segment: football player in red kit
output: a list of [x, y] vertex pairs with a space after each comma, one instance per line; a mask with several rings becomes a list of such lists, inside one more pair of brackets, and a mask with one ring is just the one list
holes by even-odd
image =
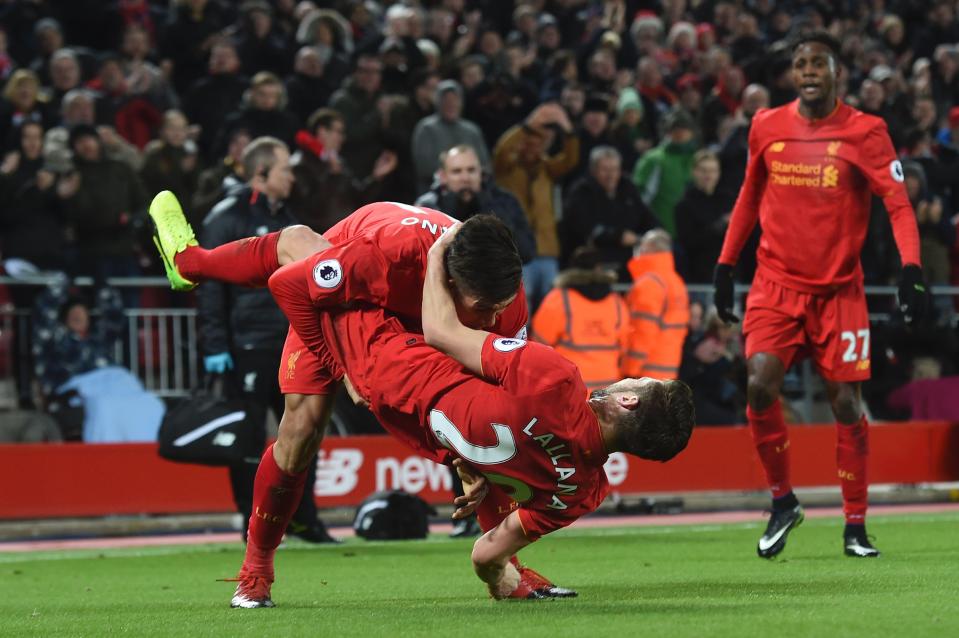
[[797, 39], [792, 52], [792, 78], [800, 97], [779, 108], [757, 111], [750, 128], [747, 172], [733, 212], [715, 272], [715, 297], [718, 313], [726, 322], [735, 322], [732, 272], [741, 250], [758, 219], [763, 232], [757, 253], [758, 268], [746, 303], [744, 327], [748, 365], [748, 422], [773, 495], [773, 513], [756, 551], [767, 559], [782, 552], [789, 532], [803, 521], [803, 511], [790, 485], [789, 444], [779, 398], [785, 372], [799, 351], [809, 352], [824, 380], [838, 429], [837, 462], [845, 513], [844, 550], [848, 556], [873, 557], [880, 554], [866, 537], [867, 481], [867, 423], [861, 408], [860, 382], [870, 376], [869, 324], [859, 255], [867, 232], [872, 194], [884, 199], [903, 266], [898, 298], [908, 322], [917, 321], [926, 304], [926, 293], [921, 272], [917, 223], [905, 191], [902, 167], [895, 154], [884, 121], [850, 107], [837, 98], [836, 85], [840, 70], [839, 44], [825, 32], [811, 32]]
[[298, 331], [311, 313], [319, 327], [320, 339], [304, 338], [336, 376], [345, 375], [352, 395], [367, 403], [385, 428], [425, 456], [442, 462], [454, 458], [493, 484], [489, 496], [508, 499], [500, 521], [475, 543], [472, 554], [474, 568], [494, 598], [539, 598], [510, 560], [522, 547], [596, 509], [609, 491], [603, 466], [610, 452], [622, 451], [665, 462], [685, 448], [694, 424], [691, 390], [682, 382], [627, 378], [587, 397], [587, 389], [576, 367], [547, 346], [465, 327], [460, 321], [449, 287], [446, 252], [456, 242], [451, 231], [430, 249], [422, 302], [422, 335], [408, 331], [396, 317], [381, 309], [358, 303], [352, 309], [307, 313], [317, 278], [310, 275], [312, 260], [339, 268], [337, 246], [305, 261], [283, 267], [270, 278], [270, 290]]
[[[366, 205], [320, 236], [303, 226], [290, 227], [279, 232], [241, 240], [206, 251], [198, 246], [173, 194], [164, 191], [156, 196], [149, 210], [157, 228], [156, 241], [174, 289], [188, 290], [204, 279], [217, 279], [240, 285], [263, 286], [280, 266], [312, 255], [308, 263], [300, 264], [311, 283], [310, 301], [300, 319], [302, 332], [317, 336], [317, 309], [361, 301], [391, 309], [417, 328], [428, 247], [456, 221], [437, 211], [388, 202]], [[304, 487], [306, 465], [322, 439], [337, 384], [327, 367], [305, 346], [298, 333], [291, 328], [280, 364], [279, 381], [286, 401], [277, 441], [263, 454], [254, 487], [254, 513], [250, 521], [249, 540], [234, 607], [270, 606], [269, 589], [273, 579], [273, 556]], [[520, 282], [521, 270], [518, 258], [508, 259], [515, 250], [503, 226], [488, 218], [479, 218], [467, 224], [446, 262], [456, 289], [457, 309], [466, 325], [490, 329], [504, 336], [525, 338], [526, 308]], [[490, 530], [509, 512], [510, 499], [504, 496], [499, 503], [494, 497], [480, 504], [477, 513], [480, 523]], [[559, 588], [533, 570], [520, 567], [525, 581], [543, 594], [555, 596], [576, 595], [573, 591]], [[338, 247], [319, 258], [319, 252], [330, 248], [333, 242]]]

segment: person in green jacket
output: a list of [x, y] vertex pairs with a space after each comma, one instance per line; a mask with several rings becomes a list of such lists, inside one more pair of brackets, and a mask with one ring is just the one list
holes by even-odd
[[676, 228], [674, 210], [677, 203], [682, 197], [691, 175], [693, 156], [697, 149], [695, 137], [695, 125], [691, 117], [684, 111], [678, 109], [669, 113], [665, 119], [665, 137], [659, 145], [644, 154], [638, 161], [634, 169], [633, 178], [643, 200], [653, 211], [662, 226], [671, 236], [675, 236]]

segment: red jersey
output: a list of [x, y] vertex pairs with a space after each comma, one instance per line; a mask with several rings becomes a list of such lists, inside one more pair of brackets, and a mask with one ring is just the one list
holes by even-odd
[[404, 331], [399, 321], [378, 308], [325, 314], [322, 335], [333, 345], [332, 352], [360, 393], [370, 399], [370, 408], [385, 428], [422, 455], [442, 463], [452, 456], [463, 458], [520, 504], [519, 516], [526, 534], [532, 541], [596, 509], [608, 493], [608, 482], [603, 467], [607, 459], [597, 418], [586, 403], [587, 389], [576, 367], [549, 347], [520, 339], [489, 336], [483, 346], [482, 361], [485, 379], [468, 373], [456, 361], [427, 345], [421, 335]]
[[730, 221], [719, 263], [734, 265], [758, 218], [762, 231], [757, 257], [759, 272], [785, 286], [808, 293], [822, 293], [862, 279], [860, 253], [867, 232], [872, 193], [882, 198], [888, 211], [903, 264], [920, 264], [917, 224], [903, 184], [904, 176], [883, 121], [840, 102], [828, 117], [813, 121], [800, 115], [798, 99], [782, 107], [759, 111], [753, 118], [749, 136], [749, 157], [746, 175]]
[[[458, 220], [439, 211], [392, 202], [378, 202], [362, 207], [327, 231], [323, 236], [335, 246], [317, 255], [310, 287], [311, 300], [317, 308], [329, 308], [357, 301], [364, 301], [409, 318], [420, 319], [428, 251], [433, 243]], [[528, 315], [524, 291], [521, 287], [514, 301], [503, 311], [491, 331], [501, 335], [525, 338]]]

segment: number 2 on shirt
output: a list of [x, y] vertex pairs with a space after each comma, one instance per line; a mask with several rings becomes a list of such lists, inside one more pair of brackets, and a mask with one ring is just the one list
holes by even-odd
[[[516, 456], [517, 450], [515, 439], [510, 427], [492, 422], [491, 426], [497, 438], [497, 444], [490, 446], [480, 446], [468, 441], [444, 413], [434, 409], [430, 413], [430, 427], [437, 439], [446, 447], [456, 452], [465, 460], [480, 465], [494, 465], [507, 462]], [[518, 479], [487, 471], [483, 474], [492, 482], [500, 486], [514, 500], [519, 503], [530, 500], [534, 494], [530, 487]]]

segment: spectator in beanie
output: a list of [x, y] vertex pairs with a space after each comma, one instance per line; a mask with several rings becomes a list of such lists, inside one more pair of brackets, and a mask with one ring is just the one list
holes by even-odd
[[476, 149], [483, 167], [490, 168], [490, 156], [481, 131], [475, 124], [462, 118], [463, 98], [462, 88], [456, 81], [448, 80], [438, 84], [435, 96], [436, 113], [425, 118], [416, 125], [412, 139], [413, 157], [416, 170], [417, 187], [422, 193], [430, 188], [439, 162], [439, 155], [448, 149], [465, 143]]
[[676, 232], [674, 212], [675, 206], [685, 191], [691, 172], [693, 154], [697, 149], [694, 126], [690, 117], [683, 110], [672, 111], [664, 120], [666, 134], [660, 144], [643, 155], [637, 163], [633, 175], [633, 180], [638, 187], [643, 200], [654, 212], [660, 224], [672, 237]]

